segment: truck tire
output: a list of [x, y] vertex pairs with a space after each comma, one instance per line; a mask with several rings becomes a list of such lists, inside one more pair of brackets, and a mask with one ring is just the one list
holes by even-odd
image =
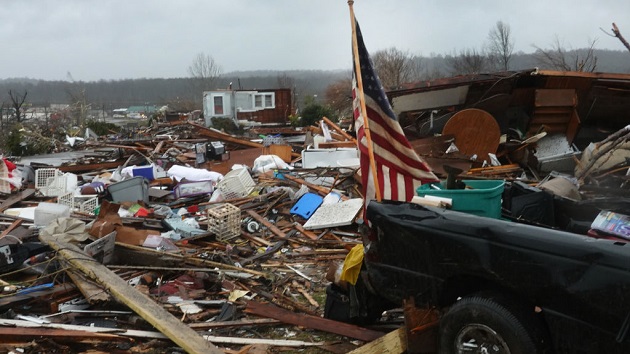
[[539, 337], [540, 330], [533, 314], [529, 314], [506, 301], [502, 301], [497, 298], [482, 296], [470, 296], [462, 299], [455, 303], [440, 320], [439, 339], [440, 353], [448, 354], [463, 353], [475, 353], [528, 354], [543, 353], [542, 342]]

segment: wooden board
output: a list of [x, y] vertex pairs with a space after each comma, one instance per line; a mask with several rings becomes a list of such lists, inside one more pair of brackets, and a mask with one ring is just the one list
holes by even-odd
[[398, 354], [405, 353], [407, 349], [406, 332], [405, 326], [393, 331], [350, 352], [347, 354]]
[[262, 303], [254, 301], [248, 301], [244, 312], [278, 320], [284, 323], [305, 327], [337, 334], [367, 342], [373, 341], [383, 336], [384, 333], [346, 323], [336, 321], [316, 316], [301, 314], [286, 310], [280, 307], [270, 303]]
[[62, 242], [58, 238], [40, 233], [40, 240], [58, 252], [58, 256], [66, 260], [74, 270], [81, 272], [88, 278], [103, 287], [120, 302], [125, 304], [175, 343], [183, 348], [187, 353], [208, 354], [222, 354], [223, 352], [209, 342], [200, 335], [152, 300], [151, 298], [130, 285], [116, 274], [103, 265], [96, 262], [82, 251], [76, 245]]
[[0, 213], [1, 213], [12, 207], [13, 205], [18, 203], [29, 198], [30, 197], [34, 194], [35, 194], [35, 189], [28, 189], [21, 191], [16, 194], [12, 194], [11, 196], [0, 203]]
[[477, 155], [477, 161], [489, 160], [488, 153], [496, 153], [500, 140], [501, 133], [498, 124], [493, 116], [487, 112], [479, 109], [465, 109], [458, 112], [451, 117], [444, 127], [442, 134], [451, 134], [455, 136], [455, 143], [461, 153], [472, 156]]

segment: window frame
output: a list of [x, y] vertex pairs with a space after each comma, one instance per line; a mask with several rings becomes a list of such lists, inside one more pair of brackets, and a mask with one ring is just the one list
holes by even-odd
[[[276, 108], [275, 103], [275, 93], [273, 92], [259, 92], [252, 95], [253, 105], [254, 109], [258, 110], [267, 109], [274, 109]], [[270, 105], [267, 105], [267, 99], [271, 100], [270, 101]], [[257, 99], [260, 99], [260, 104], [257, 104]]]

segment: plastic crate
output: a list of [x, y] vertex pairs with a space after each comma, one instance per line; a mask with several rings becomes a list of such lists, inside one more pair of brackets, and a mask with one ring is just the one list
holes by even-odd
[[78, 200], [78, 208], [80, 212], [91, 214], [95, 214], [96, 209], [99, 207], [98, 198], [97, 196], [92, 196], [88, 197], [81, 197], [75, 198], [75, 208]]
[[220, 241], [225, 241], [231, 239], [240, 235], [241, 211], [237, 206], [227, 203], [212, 206], [206, 209], [208, 220], [208, 230], [216, 235], [216, 239]]
[[39, 189], [40, 193], [45, 196], [57, 197], [65, 194], [68, 192], [67, 185], [68, 184], [66, 175], [60, 175], [62, 176], [49, 177], [47, 180], [47, 184]]
[[425, 184], [417, 188], [416, 192], [420, 196], [424, 196], [428, 195], [452, 199], [452, 210], [459, 211], [475, 215], [493, 218], [501, 218], [501, 211], [502, 195], [504, 188], [504, 180], [462, 180], [468, 188], [464, 189], [446, 189], [444, 182], [437, 185], [440, 189], [432, 189], [430, 184]]
[[68, 192], [67, 187], [67, 178], [64, 173], [57, 169], [53, 168], [46, 168], [44, 169], [39, 169], [35, 171], [35, 187], [42, 195], [47, 196], [52, 196], [57, 197], [65, 194]]
[[255, 183], [247, 170], [248, 169], [241, 169], [233, 170], [227, 173], [224, 177], [217, 185], [217, 189], [221, 190], [220, 191], [225, 200], [240, 198], [244, 197], [250, 194], [255, 186]]
[[269, 146], [273, 144], [278, 145], [282, 145], [286, 144], [285, 140], [280, 136], [265, 136], [263, 139], [262, 143], [264, 147], [265, 147]]
[[71, 210], [74, 209], [74, 193], [72, 192], [68, 192], [57, 197], [57, 203], [60, 204], [68, 206]]
[[48, 186], [49, 178], [59, 177], [63, 176], [63, 172], [55, 168], [40, 168], [35, 171], [35, 189], [40, 189]]
[[90, 214], [94, 214], [96, 209], [99, 205], [97, 196], [90, 195], [82, 196], [78, 196], [73, 193], [74, 192], [70, 192], [57, 197], [57, 203], [68, 206], [72, 210], [77, 210], [81, 212]]

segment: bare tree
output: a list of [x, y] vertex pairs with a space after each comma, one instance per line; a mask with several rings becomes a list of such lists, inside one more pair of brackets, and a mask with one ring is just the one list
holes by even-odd
[[0, 130], [4, 130], [5, 122], [4, 123], [5, 102], [2, 102], [0, 105]]
[[407, 79], [408, 82], [412, 82], [422, 80], [426, 78], [427, 74], [427, 70], [425, 62], [421, 56], [416, 55], [412, 55], [409, 59], [409, 66], [408, 64], [409, 71], [409, 75]]
[[[188, 73], [193, 79], [194, 85], [196, 90], [203, 91], [215, 89], [214, 85], [218, 78], [221, 74], [222, 70], [213, 57], [208, 54], [201, 52], [196, 55], [188, 69]], [[201, 96], [201, 92], [197, 93]]]
[[287, 73], [282, 73], [277, 76], [277, 87], [280, 88], [293, 88], [295, 85], [295, 78], [286, 74]]
[[506, 71], [509, 70], [509, 65], [512, 58], [514, 43], [512, 39], [510, 26], [501, 21], [498, 21], [493, 29], [491, 29], [488, 36], [488, 54], [490, 61], [494, 63], [499, 68]]
[[88, 112], [91, 108], [91, 104], [87, 102], [86, 91], [84, 87], [78, 87], [75, 89], [68, 89], [67, 92], [70, 102], [70, 109], [71, 115], [75, 124], [79, 127], [83, 127], [86, 122], [87, 118]]
[[87, 101], [86, 90], [83, 82], [76, 82], [69, 70], [66, 75], [69, 82], [70, 82], [66, 88], [66, 93], [70, 102], [70, 108], [71, 118], [73, 118], [73, 124], [82, 128], [86, 121], [88, 112], [91, 106]]
[[372, 55], [375, 70], [377, 72], [382, 84], [386, 88], [397, 88], [400, 84], [417, 79], [420, 72], [421, 62], [420, 58], [412, 55], [409, 52], [398, 50], [395, 46], [387, 49], [378, 51]]
[[586, 49], [578, 50], [566, 50], [558, 38], [557, 36], [551, 49], [544, 49], [534, 46], [537, 49], [534, 55], [538, 62], [543, 66], [550, 67], [551, 69], [565, 71], [593, 72], [597, 69], [597, 57], [594, 52], [595, 48], [596, 40], [591, 40], [588, 47]]
[[452, 75], [478, 74], [485, 70], [488, 64], [488, 57], [475, 49], [463, 49], [458, 55], [448, 56], [445, 59], [447, 64], [450, 68]]
[[339, 117], [348, 117], [352, 116], [352, 80], [351, 76], [339, 80], [327, 87], [325, 92], [326, 104], [332, 108]]
[[25, 90], [23, 95], [16, 93], [15, 93], [11, 90], [8, 91], [11, 102], [11, 105], [14, 111], [15, 118], [18, 123], [22, 121], [23, 114], [22, 113], [22, 107], [26, 99], [28, 92], [26, 91]]
[[625, 47], [630, 51], [630, 44], [622, 35], [619, 29], [615, 23], [612, 23], [612, 34], [611, 34], [600, 28], [603, 32], [610, 36], [618, 38]]

